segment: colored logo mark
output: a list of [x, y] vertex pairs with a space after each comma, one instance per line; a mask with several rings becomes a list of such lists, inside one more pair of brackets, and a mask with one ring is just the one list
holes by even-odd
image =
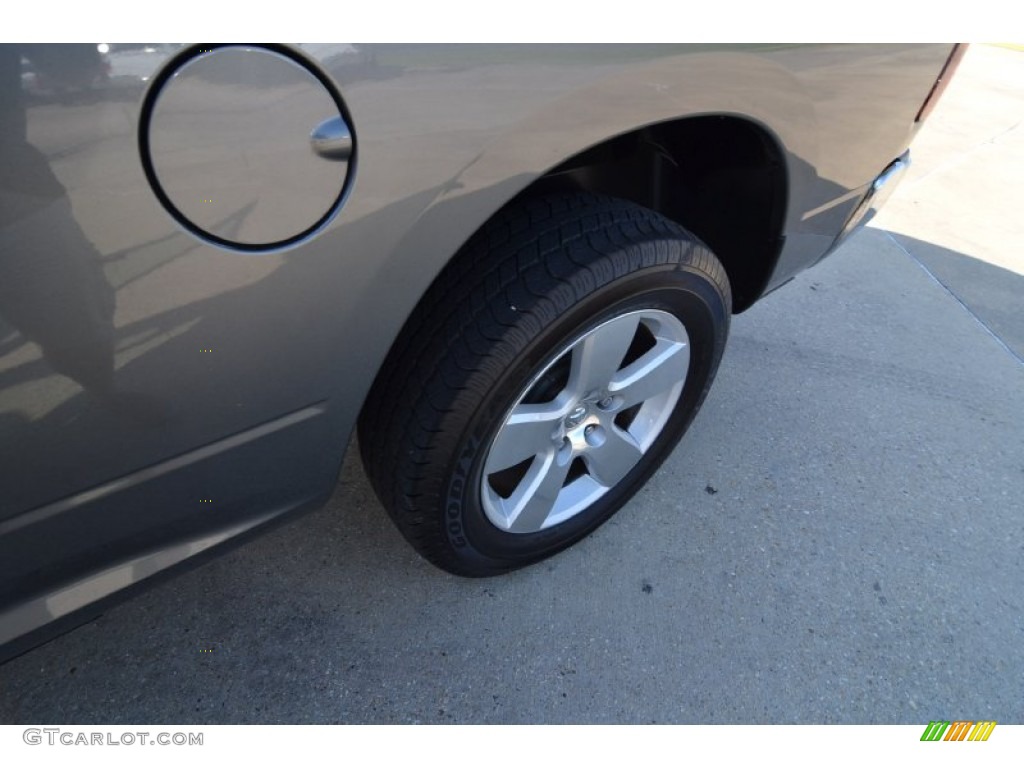
[[926, 728], [920, 740], [925, 741], [987, 741], [992, 732], [997, 724], [995, 721], [931, 721]]

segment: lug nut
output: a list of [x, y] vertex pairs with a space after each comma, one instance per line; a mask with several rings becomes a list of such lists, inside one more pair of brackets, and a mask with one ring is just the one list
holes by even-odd
[[584, 430], [584, 438], [586, 445], [592, 448], [597, 448], [604, 444], [607, 436], [604, 430], [598, 424], [589, 424]]
[[609, 410], [612, 406], [614, 401], [612, 397], [609, 396], [602, 399], [597, 403], [598, 407], [604, 410]]

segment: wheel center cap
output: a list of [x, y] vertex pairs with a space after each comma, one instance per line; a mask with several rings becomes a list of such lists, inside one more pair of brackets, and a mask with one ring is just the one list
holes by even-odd
[[584, 421], [588, 414], [588, 409], [585, 404], [580, 404], [571, 411], [565, 419], [565, 425], [567, 429], [572, 429]]

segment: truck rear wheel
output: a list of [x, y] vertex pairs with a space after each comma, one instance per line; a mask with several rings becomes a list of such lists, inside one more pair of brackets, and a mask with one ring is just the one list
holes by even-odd
[[470, 576], [496, 575], [547, 557], [585, 537], [620, 508], [668, 456], [695, 416], [712, 382], [725, 345], [731, 309], [730, 289], [724, 269], [708, 248], [689, 232], [653, 211], [617, 199], [582, 193], [535, 198], [503, 211], [482, 228], [438, 278], [410, 320], [382, 368], [358, 424], [362, 457], [373, 487], [403, 535], [426, 559], [453, 573]]

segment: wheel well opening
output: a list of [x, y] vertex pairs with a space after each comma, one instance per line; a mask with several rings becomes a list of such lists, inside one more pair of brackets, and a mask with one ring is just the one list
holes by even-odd
[[610, 195], [644, 205], [681, 224], [708, 244], [725, 267], [732, 289], [735, 313], [746, 309], [763, 293], [780, 251], [787, 192], [784, 160], [776, 142], [762, 127], [741, 118], [725, 116], [703, 116], [656, 124], [609, 140], [572, 157], [533, 183], [520, 196], [554, 191], [581, 190]]

